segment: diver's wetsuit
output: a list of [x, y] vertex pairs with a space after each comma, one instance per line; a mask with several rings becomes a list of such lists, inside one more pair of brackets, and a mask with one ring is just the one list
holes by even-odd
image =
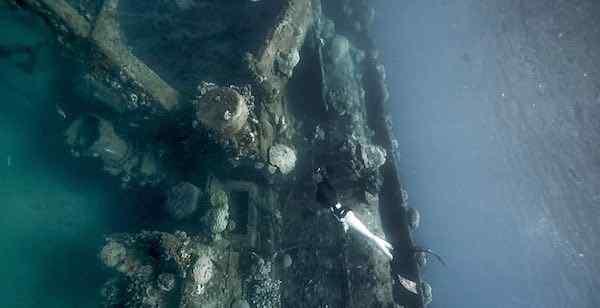
[[326, 178], [317, 184], [316, 200], [324, 207], [330, 209], [338, 220], [342, 220], [346, 215], [348, 213], [348, 209], [342, 206], [335, 190]]
[[[326, 178], [324, 178], [319, 182], [317, 184], [316, 199], [322, 206], [331, 210], [336, 218], [344, 225], [345, 230], [349, 227], [361, 234], [371, 241], [375, 246], [379, 250], [390, 260], [393, 260], [393, 246], [382, 238], [377, 236], [368, 230], [367, 228], [350, 209], [342, 206], [335, 190]], [[415, 282], [398, 275], [397, 276], [401, 285], [407, 290], [414, 294], [418, 294], [417, 285]]]

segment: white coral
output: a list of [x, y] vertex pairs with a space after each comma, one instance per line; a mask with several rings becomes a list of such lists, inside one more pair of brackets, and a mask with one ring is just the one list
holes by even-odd
[[205, 224], [213, 237], [225, 231], [228, 225], [229, 221], [229, 198], [227, 192], [224, 191], [222, 186], [217, 183], [212, 183], [210, 190], [210, 201], [211, 207], [206, 215], [202, 219]]
[[194, 265], [193, 272], [193, 278], [196, 285], [196, 291], [197, 295], [203, 294], [209, 281], [210, 281], [214, 274], [214, 265], [208, 255], [201, 255], [198, 259]]
[[269, 157], [270, 163], [279, 169], [282, 174], [287, 174], [291, 172], [295, 167], [296, 161], [297, 159], [295, 151], [291, 148], [285, 145], [281, 144], [277, 144], [272, 147], [269, 152]]
[[384, 164], [387, 158], [387, 154], [385, 150], [379, 146], [370, 144], [366, 144], [361, 147], [361, 154], [364, 165], [366, 169], [371, 170], [376, 170]]
[[114, 241], [111, 241], [105, 245], [102, 249], [100, 255], [101, 259], [106, 266], [111, 267], [115, 267], [124, 261], [126, 257], [126, 247], [119, 243]]
[[221, 233], [226, 230], [228, 224], [229, 216], [228, 206], [223, 206], [225, 207], [221, 207], [213, 209], [211, 213], [211, 234], [215, 235]]

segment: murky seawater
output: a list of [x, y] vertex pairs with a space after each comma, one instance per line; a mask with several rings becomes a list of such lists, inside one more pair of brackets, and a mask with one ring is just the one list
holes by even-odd
[[34, 54], [17, 52], [0, 58], [0, 201], [2, 211], [0, 215], [0, 249], [2, 261], [0, 265], [0, 307], [96, 307], [100, 301], [98, 291], [105, 278], [103, 268], [96, 255], [105, 234], [127, 230], [135, 225], [136, 217], [130, 213], [131, 206], [126, 197], [93, 167], [88, 168], [84, 162], [71, 160], [64, 149], [61, 133], [65, 120], [57, 111], [57, 107], [77, 103], [77, 98], [69, 88], [77, 72], [77, 66], [60, 55], [51, 34], [39, 18], [9, 9], [0, 3], [0, 46], [14, 49], [18, 46], [34, 46]]

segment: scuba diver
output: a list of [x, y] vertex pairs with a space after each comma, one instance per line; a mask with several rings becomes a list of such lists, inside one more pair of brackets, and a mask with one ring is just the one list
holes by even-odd
[[330, 210], [337, 219], [339, 221], [343, 224], [345, 232], [350, 228], [351, 228], [367, 238], [369, 240], [391, 261], [394, 258], [392, 253], [393, 249], [392, 245], [380, 237], [377, 236], [370, 231], [368, 229], [358, 218], [352, 211], [342, 205], [339, 200], [337, 193], [319, 167], [314, 174], [314, 179], [317, 183], [316, 200], [324, 207]]
[[[330, 210], [333, 214], [343, 225], [345, 231], [351, 228], [364, 236], [369, 240], [391, 261], [393, 260], [393, 246], [385, 240], [369, 231], [365, 224], [361, 222], [355, 214], [349, 209], [341, 204], [336, 191], [327, 178], [325, 171], [318, 167], [313, 174], [313, 179], [317, 186], [316, 193], [316, 199], [320, 205]], [[419, 284], [396, 273], [394, 281], [398, 283], [407, 291], [415, 295], [422, 295], [425, 301], [429, 297], [431, 292], [429, 285], [424, 282]], [[429, 249], [415, 246], [409, 250], [414, 254], [420, 254], [423, 259], [425, 255], [433, 255], [441, 263], [445, 266], [447, 265], [440, 256]], [[423, 263], [418, 266], [423, 266]]]

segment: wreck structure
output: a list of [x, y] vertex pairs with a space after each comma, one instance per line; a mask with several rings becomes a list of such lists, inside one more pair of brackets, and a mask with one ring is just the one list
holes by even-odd
[[[398, 178], [394, 161], [394, 144], [386, 105], [389, 97], [385, 83], [385, 73], [369, 31], [375, 15], [367, 0], [266, 0], [260, 1], [156, 0], [19, 0], [12, 4], [39, 13], [52, 25], [63, 48], [86, 67], [78, 83], [82, 101], [65, 132], [65, 144], [74, 156], [95, 161], [127, 190], [148, 189], [160, 195], [161, 214], [174, 226], [166, 230], [142, 231], [136, 234], [107, 234], [106, 245], [100, 248], [100, 260], [115, 273], [101, 291], [105, 307], [422, 307], [431, 300], [431, 287], [421, 279], [420, 270], [426, 263], [425, 253], [416, 250], [412, 235], [420, 219], [417, 211], [407, 207], [407, 195]], [[334, 217], [315, 204], [312, 171], [316, 168], [326, 168], [333, 185], [341, 192], [342, 199], [376, 234], [386, 234], [394, 246], [394, 259], [391, 263], [360, 236], [346, 231]]]

